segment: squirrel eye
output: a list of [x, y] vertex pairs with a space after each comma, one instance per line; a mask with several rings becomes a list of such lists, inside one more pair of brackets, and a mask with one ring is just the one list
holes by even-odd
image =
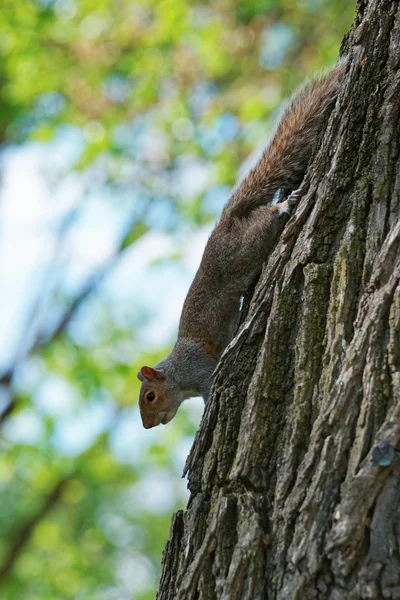
[[153, 392], [149, 392], [147, 395], [147, 400], [150, 402], [154, 400], [155, 398], [155, 394]]

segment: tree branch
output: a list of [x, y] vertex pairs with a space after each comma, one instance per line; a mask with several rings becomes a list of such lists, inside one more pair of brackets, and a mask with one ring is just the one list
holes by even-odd
[[112, 271], [119, 261], [124, 252], [129, 245], [129, 239], [134, 225], [137, 220], [137, 216], [129, 222], [114, 253], [98, 270], [94, 275], [92, 275], [72, 302], [71, 306], [67, 309], [60, 320], [57, 325], [49, 335], [45, 337], [39, 331], [36, 338], [28, 349], [15, 362], [0, 379], [0, 385], [4, 385], [8, 388], [10, 395], [10, 399], [7, 405], [0, 413], [0, 427], [16, 407], [16, 400], [15, 396], [12, 392], [12, 380], [18, 366], [29, 356], [56, 339], [63, 333], [70, 322], [77, 312], [79, 308], [91, 295]]
[[39, 522], [46, 516], [59, 500], [63, 489], [66, 483], [69, 479], [69, 477], [59, 481], [47, 497], [41, 507], [21, 529], [14, 535], [12, 544], [11, 545], [0, 568], [0, 584], [6, 578], [13, 568], [18, 558], [27, 544], [30, 540], [34, 529]]

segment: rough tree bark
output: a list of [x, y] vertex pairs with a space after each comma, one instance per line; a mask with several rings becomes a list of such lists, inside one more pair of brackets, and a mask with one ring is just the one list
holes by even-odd
[[285, 228], [264, 269], [249, 304], [245, 320], [219, 365], [214, 390], [186, 466], [191, 494], [187, 510], [175, 514], [165, 551], [158, 599], [253, 600], [400, 598], [400, 463], [397, 457], [386, 467], [372, 461], [372, 449], [382, 441], [396, 448], [400, 446], [400, 71], [400, 0], [360, 0], [352, 29], [343, 44], [342, 53], [351, 54], [342, 91], [324, 129], [304, 183], [304, 194], [295, 214]]

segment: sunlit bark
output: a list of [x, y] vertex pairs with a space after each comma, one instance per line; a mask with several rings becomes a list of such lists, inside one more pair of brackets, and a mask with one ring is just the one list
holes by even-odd
[[213, 397], [209, 403], [187, 465], [191, 497], [186, 511], [175, 514], [164, 558], [158, 600], [203, 598], [233, 600], [276, 598], [283, 600], [322, 598], [333, 599], [400, 598], [400, 467], [396, 457], [385, 467], [372, 460], [372, 449], [382, 441], [396, 448], [400, 445], [400, 69], [400, 10], [398, 1], [371, 0], [358, 3], [356, 21], [341, 50], [351, 56], [343, 88], [319, 141], [317, 150], [305, 180], [303, 197], [293, 218], [289, 221], [265, 267], [247, 308], [246, 318], [219, 365]]

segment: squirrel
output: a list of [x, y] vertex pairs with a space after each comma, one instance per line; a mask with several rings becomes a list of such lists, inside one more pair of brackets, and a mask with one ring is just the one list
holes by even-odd
[[223, 351], [229, 342], [239, 311], [240, 299], [258, 275], [277, 237], [280, 215], [290, 214], [291, 203], [287, 200], [271, 205], [277, 190], [289, 192], [298, 188], [305, 174], [315, 140], [327, 110], [337, 97], [346, 62], [342, 58], [332, 70], [309, 81], [293, 95], [278, 124], [271, 142], [256, 165], [233, 192], [222, 212], [221, 217], [206, 245], [200, 266], [194, 278], [184, 303], [180, 320], [177, 341], [171, 353], [154, 367], [143, 366], [137, 376], [141, 383], [139, 405], [143, 425], [146, 429], [171, 421], [183, 400], [200, 395], [207, 401], [212, 386], [212, 376]]

